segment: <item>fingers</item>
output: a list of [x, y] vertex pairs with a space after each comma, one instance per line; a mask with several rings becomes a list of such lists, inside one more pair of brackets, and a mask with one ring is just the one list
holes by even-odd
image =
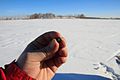
[[[68, 55], [66, 44], [66, 41], [64, 37], [58, 37], [58, 38], [51, 40], [54, 41], [55, 44], [53, 48], [51, 48], [53, 49], [49, 48], [49, 46], [43, 49], [46, 49], [42, 51], [45, 52], [47, 57], [46, 59], [49, 59], [53, 57], [67, 57]], [[59, 41], [56, 39], [61, 39]], [[50, 49], [50, 50], [49, 51], [49, 49]]]
[[62, 48], [58, 53], [60, 57], [67, 57], [68, 56], [68, 52], [66, 47], [64, 48]]
[[61, 45], [58, 47], [62, 48], [66, 46], [66, 42], [64, 37], [59, 33], [54, 31], [52, 31], [50, 32], [45, 33], [37, 38], [32, 42], [30, 43], [32, 44], [37, 47], [36, 48], [36, 49], [40, 49], [43, 48], [49, 44], [53, 39], [56, 39], [57, 41], [58, 38], [62, 40], [59, 42], [57, 42]]
[[54, 41], [54, 45], [51, 49], [49, 46], [45, 48], [44, 48], [42, 52], [45, 52], [47, 57], [46, 59], [49, 59], [53, 57], [67, 57], [68, 55], [66, 44], [65, 39], [62, 37], [60, 42], [58, 43], [59, 42], [55, 39], [51, 40]]
[[60, 48], [62, 48], [66, 47], [66, 41], [64, 37], [60, 37], [61, 41], [59, 43]]
[[48, 59], [54, 56], [55, 54], [59, 49], [59, 44], [54, 38], [49, 44], [49, 45], [44, 48], [43, 48], [39, 51], [42, 52], [44, 55], [45, 53], [46, 59]]
[[[55, 64], [53, 59], [51, 59], [44, 62], [44, 64], [46, 64], [53, 72], [54, 74], [58, 68]], [[44, 66], [44, 65], [43, 64], [43, 66]]]
[[[59, 67], [64, 63], [66, 62], [66, 57], [58, 57], [60, 58], [56, 58], [45, 61], [44, 63], [55, 73], [58, 68]], [[41, 66], [44, 67], [44, 66], [45, 65]]]
[[57, 52], [57, 56], [56, 56], [53, 58], [54, 60], [55, 65], [58, 67], [59, 67], [64, 63], [66, 62], [68, 54], [67, 48], [65, 47], [61, 49]]
[[[36, 55], [34, 56], [39, 55], [37, 58], [40, 58], [35, 60], [39, 60], [42, 61], [43, 59], [43, 61], [51, 58], [60, 57], [67, 57], [68, 54], [66, 46], [66, 41], [64, 37], [59, 33], [54, 31], [49, 32], [45, 33], [37, 38], [32, 42], [30, 43], [32, 44], [27, 47], [31, 46], [30, 47], [32, 48], [27, 48], [31, 50], [26, 50], [32, 53], [35, 53], [31, 56]], [[33, 48], [32, 50], [30, 49]]]
[[31, 59], [33, 61], [39, 61], [39, 62], [52, 58], [58, 50], [59, 48], [59, 44], [54, 38], [49, 44], [49, 45], [41, 49], [35, 50], [29, 53], [28, 54], [27, 58]]
[[59, 37], [63, 37], [62, 36], [60, 33], [53, 31], [49, 32], [47, 32], [43, 34], [37, 38], [36, 37], [35, 41], [44, 46], [48, 45], [50, 41]]
[[66, 62], [67, 58], [65, 57], [60, 57], [58, 58], [54, 58], [54, 62], [57, 68], [61, 66], [62, 64]]

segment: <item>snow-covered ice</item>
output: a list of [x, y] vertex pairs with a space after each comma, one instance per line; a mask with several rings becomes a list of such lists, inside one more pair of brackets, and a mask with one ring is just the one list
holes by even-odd
[[68, 47], [69, 55], [67, 62], [58, 70], [58, 73], [75, 73], [82, 74], [99, 75], [109, 77], [108, 75], [102, 74], [102, 72], [94, 69], [94, 64], [101, 62], [111, 67], [115, 70], [115, 73], [120, 74], [120, 70], [117, 64], [116, 63], [115, 58], [109, 61], [107, 61], [116, 51], [120, 49], [120, 21], [118, 20], [103, 20], [79, 19], [37, 19], [35, 20], [16, 20], [0, 21], [0, 66], [3, 66], [4, 64], [9, 63], [13, 60], [18, 58], [18, 57], [29, 42], [30, 42], [43, 33], [48, 31], [52, 31], [54, 30], [60, 32], [66, 38]]

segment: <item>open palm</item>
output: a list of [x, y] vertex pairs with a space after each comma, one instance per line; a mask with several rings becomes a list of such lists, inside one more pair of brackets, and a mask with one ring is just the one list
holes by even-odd
[[[55, 74], [56, 70], [66, 61], [67, 55], [66, 43], [64, 38], [60, 33], [53, 31], [49, 32], [48, 32], [40, 36], [30, 43], [23, 52], [17, 61], [17, 63], [21, 69], [25, 71], [28, 75], [36, 79], [37, 80], [51, 80]], [[59, 38], [59, 42], [58, 40]]]

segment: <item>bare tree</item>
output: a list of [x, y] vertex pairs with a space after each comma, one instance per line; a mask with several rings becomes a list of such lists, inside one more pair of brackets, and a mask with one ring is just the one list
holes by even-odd
[[39, 18], [39, 14], [36, 13], [32, 15], [31, 14], [30, 19], [38, 19]]

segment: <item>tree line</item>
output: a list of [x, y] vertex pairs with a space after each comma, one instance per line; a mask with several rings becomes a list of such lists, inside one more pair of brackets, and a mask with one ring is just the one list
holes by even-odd
[[47, 13], [43, 14], [39, 13], [38, 14], [36, 13], [31, 15], [30, 14], [30, 19], [62, 19], [67, 18], [65, 19], [76, 18], [84, 18], [86, 16], [84, 14], [76, 15], [56, 15], [52, 13]]
[[83, 14], [78, 15], [80, 14], [77, 15], [56, 15], [52, 13], [35, 13], [30, 15], [24, 16], [22, 16], [18, 17], [20, 16], [7, 17], [1, 17], [0, 19], [3, 20], [20, 20], [33, 19], [65, 19], [78, 18], [83, 18], [86, 16]]
[[12, 17], [0, 17], [0, 20], [22, 20], [35, 19], [109, 19], [116, 20], [120, 20], [120, 18], [108, 18], [94, 17], [89, 17], [85, 16], [85, 14], [69, 15], [58, 15], [51, 13], [35, 13], [30, 15], [24, 16], [18, 16], [14, 17], [16, 16]]

